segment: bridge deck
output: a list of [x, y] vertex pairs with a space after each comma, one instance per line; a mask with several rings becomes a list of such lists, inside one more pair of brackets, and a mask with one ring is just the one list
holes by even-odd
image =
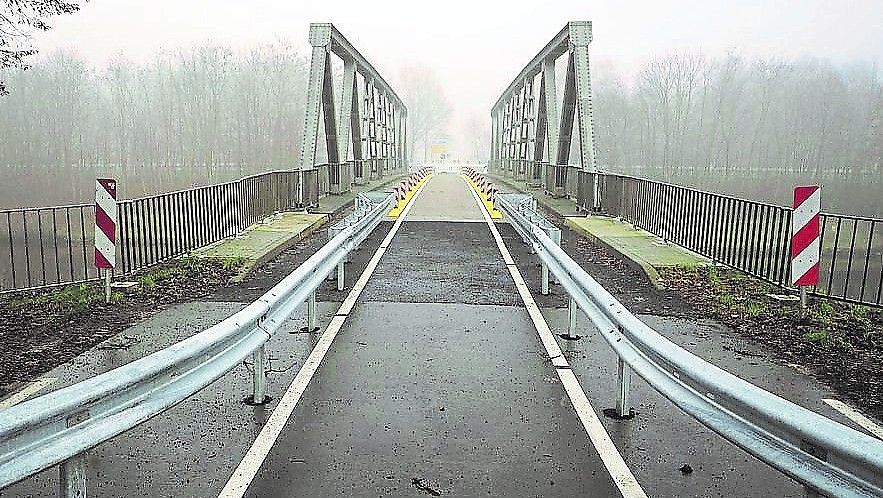
[[481, 214], [464, 181], [456, 175], [435, 175], [418, 198], [306, 392], [248, 490], [247, 496], [414, 495], [415, 489], [452, 495], [613, 496], [616, 488], [587, 437], [550, 362], [543, 360], [543, 350], [527, 312], [520, 305], [518, 294], [486, 224], [412, 221], [431, 216], [435, 219], [481, 220]]

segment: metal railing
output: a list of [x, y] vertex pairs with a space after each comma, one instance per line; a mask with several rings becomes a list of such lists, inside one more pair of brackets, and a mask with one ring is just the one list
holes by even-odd
[[[294, 208], [298, 171], [274, 171], [255, 175], [229, 182], [118, 202], [118, 263], [115, 273], [126, 274], [172, 258], [233, 235], [270, 214]], [[64, 206], [0, 210], [0, 291], [20, 290], [89, 281], [98, 277], [94, 262], [94, 204], [77, 204]]]
[[578, 306], [594, 324], [619, 357], [619, 415], [629, 414], [628, 399], [631, 370], [636, 373], [655, 389], [683, 410], [711, 429], [756, 457], [806, 486], [809, 490], [839, 497], [871, 497], [883, 495], [883, 441], [856, 431], [779, 397], [717, 367], [679, 347], [639, 320], [567, 255], [542, 229], [530, 220], [524, 210], [529, 208], [529, 203], [509, 201], [505, 194], [500, 196], [497, 205], [528, 241], [542, 262], [560, 282], [571, 298], [572, 309]]
[[161, 413], [210, 384], [250, 356], [254, 359], [252, 403], [261, 404], [266, 401], [265, 357], [264, 344], [288, 319], [291, 314], [306, 301], [308, 326], [313, 330], [317, 321], [315, 294], [317, 288], [373, 230], [383, 219], [394, 202], [390, 194], [379, 203], [362, 202], [350, 226], [343, 228], [324, 246], [264, 295], [235, 314], [198, 334], [160, 351], [103, 374], [0, 411], [0, 489], [61, 463], [61, 489], [64, 496], [85, 496], [85, 451]]
[[[706, 257], [783, 287], [790, 287], [791, 227], [792, 208], [719, 194], [667, 183], [622, 175], [596, 174], [600, 177], [601, 193], [600, 207], [602, 211]], [[881, 305], [883, 285], [883, 220], [829, 213], [821, 213], [821, 244], [820, 283], [812, 289], [811, 294], [862, 304]], [[577, 197], [577, 204], [585, 211], [594, 201], [587, 197]], [[592, 173], [580, 172], [582, 182], [589, 183]]]
[[[542, 171], [542, 189], [551, 196], [572, 198], [582, 212], [599, 212], [618, 217], [667, 241], [675, 243], [711, 260], [735, 268], [784, 288], [790, 288], [790, 264], [791, 208], [714, 193], [683, 186], [631, 176], [583, 171], [578, 165], [554, 165], [535, 161], [527, 167]], [[809, 294], [860, 304], [883, 306], [883, 219], [826, 213], [822, 213], [820, 221], [821, 231], [820, 280]], [[512, 173], [492, 162], [490, 168], [498, 175], [514, 180]], [[595, 184], [599, 187], [596, 200]]]

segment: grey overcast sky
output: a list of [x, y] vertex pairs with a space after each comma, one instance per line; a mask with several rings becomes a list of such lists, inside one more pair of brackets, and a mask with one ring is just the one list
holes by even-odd
[[90, 0], [78, 14], [52, 19], [53, 31], [39, 34], [34, 44], [45, 54], [61, 48], [73, 51], [99, 66], [118, 53], [135, 62], [148, 61], [158, 50], [185, 48], [209, 41], [241, 49], [282, 39], [306, 50], [309, 22], [332, 22], [394, 85], [403, 66], [420, 61], [437, 71], [449, 99], [455, 104], [455, 123], [463, 123], [469, 115], [486, 116], [493, 101], [520, 69], [569, 19], [593, 21], [592, 66], [612, 64], [627, 77], [653, 55], [700, 52], [711, 57], [731, 51], [748, 56], [774, 56], [788, 59], [809, 56], [829, 59], [839, 64], [860, 61], [883, 61], [883, 0], [693, 0], [647, 1], [608, 0], [582, 1], [539, 0], [481, 1], [450, 0], [442, 2], [413, 1], [265, 0], [247, 2], [230, 0]]

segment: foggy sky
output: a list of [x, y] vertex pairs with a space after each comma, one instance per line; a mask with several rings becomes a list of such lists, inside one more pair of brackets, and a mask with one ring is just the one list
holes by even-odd
[[78, 14], [51, 19], [54, 30], [38, 34], [34, 45], [46, 55], [59, 48], [74, 52], [98, 66], [119, 55], [136, 62], [147, 62], [161, 49], [175, 50], [211, 42], [242, 49], [282, 39], [307, 52], [307, 35], [309, 22], [332, 22], [364, 54], [395, 88], [402, 67], [419, 62], [435, 69], [454, 108], [452, 132], [455, 136], [469, 116], [488, 117], [490, 106], [519, 70], [569, 20], [593, 21], [592, 65], [611, 65], [627, 77], [634, 74], [642, 63], [654, 56], [675, 53], [701, 53], [712, 58], [731, 51], [748, 56], [775, 56], [788, 59], [809, 56], [829, 59], [838, 63], [883, 60], [883, 0], [775, 0], [635, 1], [613, 0], [583, 1], [516, 1], [494, 2], [451, 0], [443, 2], [409, 1], [300, 1], [262, 0], [254, 2], [227, 0], [90, 0]]

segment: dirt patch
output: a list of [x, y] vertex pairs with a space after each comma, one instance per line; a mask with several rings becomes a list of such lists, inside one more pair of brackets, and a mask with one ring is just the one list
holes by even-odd
[[814, 300], [806, 310], [802, 310], [798, 303], [778, 301], [767, 294], [781, 294], [779, 288], [738, 271], [709, 267], [692, 269], [667, 269], [659, 271], [668, 287], [678, 292], [698, 316], [715, 319], [727, 325], [737, 333], [762, 345], [773, 353], [778, 360], [807, 372], [879, 419], [883, 419], [883, 342], [883, 310], [829, 300]]
[[200, 299], [227, 282], [235, 273], [239, 263], [191, 258], [181, 258], [133, 275], [131, 280], [140, 282], [137, 290], [125, 294], [114, 292], [111, 304], [105, 303], [103, 287], [98, 283], [79, 284], [48, 290], [5, 294], [0, 297], [0, 397], [14, 390], [19, 383], [31, 380], [117, 334], [141, 320], [173, 304]]
[[[0, 295], [0, 397], [18, 389], [23, 382], [32, 381], [49, 370], [70, 360], [141, 321], [175, 304], [197, 301], [230, 301], [247, 302], [255, 300], [292, 271], [327, 242], [327, 231], [322, 229], [301, 240], [266, 264], [253, 270], [240, 284], [228, 284], [238, 270], [241, 262], [212, 260], [186, 257], [134, 274], [126, 279], [140, 282], [140, 289], [127, 294], [115, 293], [112, 304], [105, 304], [103, 290], [99, 284], [78, 284], [50, 290], [14, 293]], [[348, 288], [359, 275], [388, 230], [389, 223], [383, 222], [359, 248], [351, 253], [351, 261], [346, 264]], [[318, 297], [320, 301], [341, 301], [349, 289], [339, 292], [334, 281], [327, 281], [319, 288]], [[328, 223], [338, 221], [345, 214], [342, 209]]]

